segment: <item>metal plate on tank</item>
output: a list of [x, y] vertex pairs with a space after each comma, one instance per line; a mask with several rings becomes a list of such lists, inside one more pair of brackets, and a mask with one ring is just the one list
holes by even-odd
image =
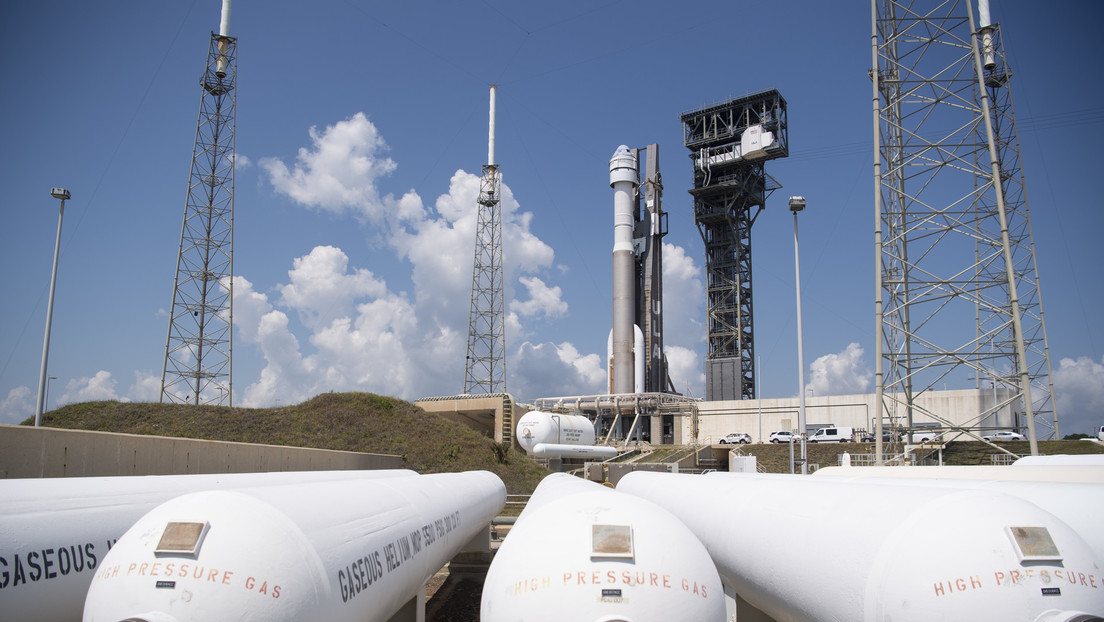
[[592, 528], [592, 550], [591, 557], [633, 558], [632, 528], [628, 525], [606, 525], [594, 524]]
[[1025, 526], [1014, 526], [1006, 528], [1019, 556], [1021, 561], [1061, 561], [1062, 557], [1054, 541], [1046, 527]]
[[168, 522], [154, 551], [155, 554], [174, 555], [188, 555], [196, 558], [204, 538], [209, 528], [209, 522]]

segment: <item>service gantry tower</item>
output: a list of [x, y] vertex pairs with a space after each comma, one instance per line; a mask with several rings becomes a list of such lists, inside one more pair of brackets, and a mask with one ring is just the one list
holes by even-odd
[[502, 228], [500, 197], [500, 172], [494, 161], [495, 111], [496, 86], [491, 85], [490, 94], [488, 163], [482, 167], [477, 219], [467, 351], [465, 366], [464, 394], [500, 394], [506, 391], [505, 369], [504, 312]]
[[694, 177], [694, 217], [705, 246], [707, 282], [707, 321], [706, 400], [754, 399], [755, 395], [754, 334], [753, 329], [751, 228], [770, 194], [781, 186], [764, 171], [766, 160], [788, 156], [787, 104], [778, 91], [772, 89], [679, 115], [684, 127], [684, 144], [690, 151]]
[[[982, 430], [1008, 427], [1027, 428], [1032, 453], [1037, 453], [1036, 423], [1044, 424], [1050, 437], [1058, 434], [1040, 289], [1009, 85], [1011, 72], [1004, 58], [999, 25], [990, 23], [987, 0], [982, 0], [977, 23], [972, 0], [933, 2], [872, 0], [872, 59], [875, 193], [876, 317], [877, 343], [875, 385], [882, 416], [876, 418], [879, 460], [883, 424], [912, 429], [917, 414], [940, 423], [952, 433], [977, 438]], [[967, 381], [979, 390], [979, 412], [969, 424], [957, 427], [917, 403], [924, 392]], [[997, 413], [1012, 408], [1014, 421], [1001, 421]]]
[[178, 256], [164, 359], [160, 402], [232, 405], [232, 361], [233, 231], [236, 82], [236, 38], [229, 37], [230, 0], [224, 0], [220, 32], [211, 34], [207, 65], [201, 81], [201, 99]]

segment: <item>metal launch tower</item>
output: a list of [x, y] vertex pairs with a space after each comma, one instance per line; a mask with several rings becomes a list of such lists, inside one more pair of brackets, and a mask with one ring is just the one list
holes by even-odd
[[766, 160], [788, 156], [787, 104], [777, 90], [770, 90], [682, 114], [684, 144], [689, 149], [694, 171], [694, 216], [706, 249], [708, 345], [706, 365], [706, 400], [754, 399], [755, 395], [754, 336], [753, 330], [751, 228], [770, 194], [781, 186], [764, 171]]
[[663, 239], [668, 232], [667, 213], [662, 206], [662, 181], [659, 168], [658, 145], [654, 143], [636, 151], [639, 164], [640, 188], [635, 204], [634, 225], [634, 245], [640, 249], [635, 251], [636, 317], [644, 336], [644, 392], [675, 392], [670, 382], [667, 362], [663, 347], [663, 334], [662, 261]]
[[505, 370], [504, 307], [502, 243], [502, 226], [500, 200], [500, 173], [494, 159], [495, 117], [496, 86], [491, 85], [490, 93], [488, 163], [482, 167], [473, 269], [467, 352], [463, 394], [497, 394], [506, 392]]
[[[914, 1], [872, 0], [872, 58], [875, 196], [876, 314], [877, 346], [875, 384], [882, 415], [876, 419], [879, 457], [882, 423], [912, 428], [917, 414], [976, 438], [983, 429], [1027, 427], [1032, 454], [1038, 454], [1036, 424], [1044, 425], [1048, 437], [1058, 436], [1040, 287], [1009, 85], [1011, 72], [1004, 58], [999, 25], [989, 22], [988, 0], [980, 0], [979, 21], [975, 22], [973, 0], [920, 3]], [[976, 417], [968, 426], [956, 427], [918, 406], [917, 397], [946, 384], [965, 382], [984, 389]], [[997, 411], [1010, 405], [1016, 414], [1013, 421], [998, 420]]]
[[228, 35], [231, 0], [223, 0], [220, 32], [211, 36], [207, 65], [201, 82], [202, 92], [175, 277], [163, 368], [160, 402], [232, 405], [232, 312], [234, 169], [236, 90], [236, 39]]

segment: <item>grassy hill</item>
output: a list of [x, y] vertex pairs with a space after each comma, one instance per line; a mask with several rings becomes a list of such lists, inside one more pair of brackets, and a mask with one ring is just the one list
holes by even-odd
[[273, 408], [240, 408], [104, 401], [73, 404], [43, 414], [42, 426], [60, 428], [278, 445], [397, 455], [402, 456], [405, 467], [423, 473], [487, 470], [500, 475], [510, 494], [529, 494], [549, 471], [514, 449], [505, 447], [461, 424], [423, 410], [406, 401], [367, 393], [328, 393], [296, 405]]

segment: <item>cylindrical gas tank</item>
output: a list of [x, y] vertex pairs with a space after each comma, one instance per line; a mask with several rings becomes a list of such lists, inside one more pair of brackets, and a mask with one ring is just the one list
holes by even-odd
[[534, 622], [684, 620], [721, 622], [725, 615], [724, 593], [715, 566], [700, 541], [670, 513], [647, 501], [567, 474], [552, 474], [542, 481], [495, 557], [484, 583], [480, 613], [482, 622], [530, 621]]
[[193, 493], [170, 500], [141, 517], [119, 540], [97, 568], [86, 598], [83, 619], [87, 622], [130, 620], [254, 620], [277, 621], [308, 620], [382, 622], [391, 618], [433, 574], [460, 551], [505, 505], [505, 486], [494, 473], [480, 471], [354, 481], [323, 481], [307, 484]]
[[823, 620], [913, 621], [978, 619], [1035, 622], [1046, 612], [1064, 611], [1070, 616], [1045, 619], [1081, 620], [1070, 611], [1104, 615], [1104, 560], [1067, 524], [1027, 500], [991, 491], [852, 484], [831, 479], [780, 475], [728, 474], [692, 475], [634, 472], [621, 479], [616, 489], [652, 501], [679, 517], [707, 548], [726, 585], [744, 600], [779, 622]]
[[594, 426], [586, 416], [552, 413], [541, 411], [530, 411], [521, 417], [517, 425], [517, 441], [527, 453], [532, 454], [536, 444], [579, 445], [594, 445], [595, 439]]
[[93, 576], [111, 547], [138, 519], [161, 503], [183, 494], [197, 491], [301, 483], [328, 480], [348, 480], [416, 476], [412, 470], [347, 471], [336, 471], [53, 478], [0, 479], [0, 619], [28, 622], [78, 619]]

